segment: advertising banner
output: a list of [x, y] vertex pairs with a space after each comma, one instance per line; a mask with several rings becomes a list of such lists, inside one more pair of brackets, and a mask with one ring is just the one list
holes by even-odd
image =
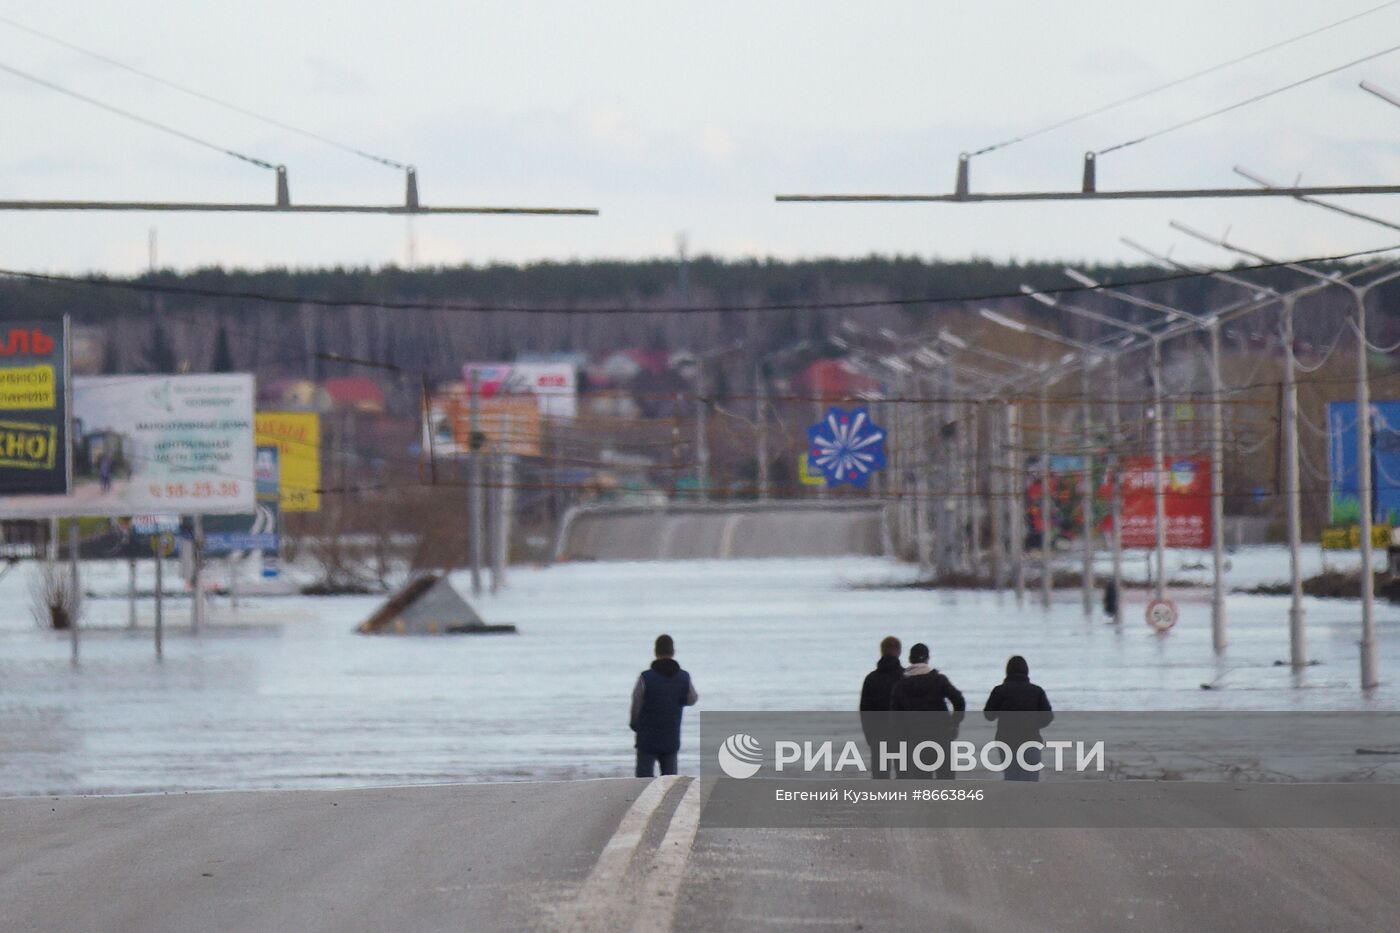
[[158, 513], [207, 514], [251, 513], [255, 508], [253, 377], [247, 374], [93, 377], [73, 380], [73, 487], [70, 495], [36, 495], [0, 498], [0, 513], [8, 517], [91, 516], [123, 516]]
[[[66, 319], [13, 322], [0, 329], [0, 496], [63, 495], [70, 491], [68, 395], [68, 331]], [[6, 517], [19, 517], [6, 512]]]
[[280, 546], [279, 512], [280, 490], [279, 452], [276, 446], [258, 446], [255, 463], [256, 509], [252, 514], [240, 515], [212, 516], [204, 520], [205, 553], [212, 557], [251, 551], [276, 554]]
[[[1166, 546], [1184, 548], [1207, 548], [1211, 542], [1210, 459], [1205, 457], [1177, 457], [1165, 459], [1167, 474], [1164, 479], [1164, 507], [1166, 522]], [[1155, 547], [1156, 526], [1154, 462], [1152, 456], [1124, 457], [1121, 464], [1122, 498], [1122, 546], [1134, 548]]]
[[321, 504], [321, 429], [319, 412], [258, 412], [255, 417], [257, 446], [271, 446], [277, 447], [281, 487], [280, 512], [318, 512]]
[[527, 362], [505, 363], [475, 362], [466, 364], [463, 369], [464, 386], [470, 386], [473, 373], [477, 373], [482, 399], [489, 399], [509, 395], [524, 395], [536, 397], [539, 414], [572, 418], [577, 414], [577, 371], [573, 364], [556, 362]]
[[[517, 456], [540, 457], [543, 449], [543, 426], [540, 409], [535, 399], [521, 396], [498, 396], [478, 400], [478, 431], [482, 436], [482, 451], [488, 453], [504, 453]], [[433, 426], [432, 451], [435, 456], [452, 456], [470, 452], [470, 403], [464, 392], [433, 398], [431, 421]]]
[[[1086, 458], [1069, 455], [1052, 455], [1049, 460], [1050, 503], [1053, 535], [1059, 540], [1077, 540], [1082, 536], [1083, 524], [1081, 483]], [[1111, 530], [1111, 480], [1103, 457], [1093, 460], [1093, 483], [1095, 488], [1093, 522], [1102, 534]], [[1026, 510], [1027, 526], [1038, 536], [1043, 531], [1041, 478], [1037, 458], [1027, 464]]]
[[[1328, 403], [1330, 521], [1333, 526], [1358, 526], [1360, 518], [1359, 496], [1358, 421], [1355, 401]], [[1371, 402], [1372, 449], [1373, 525], [1394, 525], [1400, 522], [1400, 400]]]

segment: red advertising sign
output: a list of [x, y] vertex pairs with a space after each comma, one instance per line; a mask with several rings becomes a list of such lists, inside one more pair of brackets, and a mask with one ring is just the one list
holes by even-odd
[[[1207, 548], [1211, 542], [1210, 459], [1205, 457], [1168, 458], [1165, 462], [1164, 493], [1164, 509], [1166, 521], [1166, 543], [1168, 547]], [[1155, 491], [1153, 457], [1124, 457], [1121, 463], [1122, 497], [1122, 546], [1127, 547], [1155, 547]]]

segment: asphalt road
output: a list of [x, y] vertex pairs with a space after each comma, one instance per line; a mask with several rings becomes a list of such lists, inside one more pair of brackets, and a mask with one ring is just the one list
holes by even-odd
[[1177, 931], [1377, 930], [1396, 927], [1400, 904], [1400, 829], [1034, 829], [698, 829], [699, 786], [685, 778], [652, 782], [625, 779], [533, 784], [458, 785], [337, 791], [245, 792], [93, 798], [0, 798], [0, 931], [667, 930]]

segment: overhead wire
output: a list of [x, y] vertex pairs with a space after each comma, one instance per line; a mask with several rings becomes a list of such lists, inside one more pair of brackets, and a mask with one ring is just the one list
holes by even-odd
[[149, 127], [264, 169], [277, 170], [278, 166], [271, 162], [221, 145], [160, 122], [102, 101], [7, 64], [0, 62], [0, 70], [48, 89]]
[[1400, 50], [1400, 45], [1395, 45], [1272, 89], [1220, 108], [1190, 118], [1095, 151], [1097, 157], [1146, 142], [1238, 109], [1242, 108], [1342, 71]]
[[969, 153], [970, 157], [997, 151], [1075, 123], [1179, 86], [1325, 32], [1397, 5], [1400, 0], [1384, 3], [1266, 46], [1138, 92], [1133, 93], [1021, 134], [1007, 140], [987, 146]]
[[[482, 313], [557, 314], [676, 314], [765, 313], [793, 311], [855, 310], [988, 301], [1032, 301], [1022, 290], [870, 299], [739, 304], [673, 305], [656, 307], [618, 306], [571, 306], [567, 307], [385, 299], [366, 296], [339, 298], [291, 295], [236, 289], [218, 289], [187, 285], [164, 284], [140, 279], [127, 280], [78, 276], [0, 268], [0, 276], [23, 280], [75, 285], [90, 288], [219, 299], [258, 301], [274, 304], [336, 308], [365, 308]], [[1341, 262], [1400, 249], [1400, 243], [1322, 256], [1263, 262], [1220, 269], [1193, 269], [1116, 282], [1048, 286], [1036, 289], [1039, 294], [1069, 295], [1191, 280], [1220, 271], [1258, 271], [1305, 263]]]
[[410, 166], [402, 162], [380, 155], [375, 154], [316, 132], [247, 108], [156, 74], [7, 17], [0, 14], [0, 23], [45, 40], [161, 85], [239, 114], [385, 166], [406, 171]]

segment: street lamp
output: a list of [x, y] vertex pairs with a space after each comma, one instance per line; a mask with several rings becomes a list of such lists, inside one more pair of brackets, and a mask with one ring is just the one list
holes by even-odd
[[[1073, 304], [1052, 296], [1030, 290], [1023, 286], [1022, 290], [1042, 303], [1074, 315], [1147, 339], [1150, 343], [1150, 371], [1153, 390], [1153, 436], [1155, 535], [1155, 566], [1154, 595], [1157, 600], [1165, 599], [1165, 551], [1166, 537], [1164, 476], [1165, 468], [1162, 399], [1163, 385], [1161, 351], [1162, 334], [1141, 325], [1111, 317]], [[1115, 526], [1115, 535], [1120, 530]]]
[[[1358, 335], [1356, 397], [1358, 432], [1358, 492], [1361, 562], [1362, 631], [1360, 645], [1360, 669], [1362, 690], [1369, 690], [1379, 685], [1375, 643], [1374, 616], [1374, 558], [1372, 537], [1372, 508], [1373, 482], [1371, 464], [1371, 424], [1366, 304], [1370, 291], [1384, 282], [1400, 278], [1400, 269], [1381, 275], [1359, 286], [1338, 275], [1324, 273], [1298, 263], [1284, 263], [1286, 267], [1324, 282], [1345, 288], [1352, 295], [1355, 305], [1355, 328]], [[1186, 234], [1229, 250], [1265, 262], [1276, 262], [1270, 258], [1222, 239], [1217, 241], [1183, 224], [1173, 221], [1172, 226]]]
[[1162, 314], [1173, 320], [1188, 321], [1208, 332], [1211, 378], [1211, 494], [1213, 579], [1212, 602], [1212, 635], [1214, 651], [1223, 652], [1226, 646], [1226, 624], [1224, 582], [1223, 525], [1224, 521], [1223, 498], [1223, 461], [1224, 453], [1222, 385], [1220, 363], [1219, 314], [1198, 315], [1129, 293], [1103, 287], [1101, 283], [1076, 270], [1065, 268], [1065, 274], [1079, 284], [1098, 289], [1109, 297]]
[[[1040, 585], [1042, 607], [1048, 609], [1051, 604], [1052, 575], [1051, 560], [1054, 530], [1051, 520], [1049, 445], [1049, 388], [1067, 372], [1066, 365], [1077, 357], [1077, 351], [1064, 354], [1058, 362], [1061, 371], [1056, 373], [1048, 366], [1042, 365], [1039, 371], [1041, 378], [1039, 386], [1041, 500], [1041, 568]], [[1075, 343], [1051, 332], [1004, 315], [988, 308], [978, 308], [979, 316], [993, 324], [1026, 335], [1039, 337], [1073, 347]]]
[[[1090, 366], [1104, 358], [1110, 363], [1110, 432], [1116, 443], [1120, 433], [1119, 410], [1120, 403], [1119, 382], [1119, 358], [1131, 349], [1130, 343], [1135, 339], [1131, 334], [1105, 344], [1085, 343], [1046, 329], [1004, 317], [988, 310], [984, 310], [983, 317], [993, 322], [1012, 327], [1020, 332], [1054, 342], [1080, 352], [1083, 356], [1082, 372], [1085, 379], [1085, 396], [1088, 396], [1087, 377]], [[1113, 527], [1112, 550], [1112, 580], [1116, 591], [1122, 593], [1121, 504], [1121, 488], [1116, 459], [1109, 472], [1112, 477], [1111, 522]], [[1087, 573], [1081, 582], [1087, 607], [1092, 605], [1092, 584]], [[1121, 600], [1114, 605], [1113, 619], [1116, 624], [1122, 622], [1122, 605]], [[1086, 511], [1091, 514], [1089, 507], [1090, 499], [1084, 499]], [[1086, 449], [1092, 445], [1086, 433]], [[1086, 530], [1091, 527], [1091, 522], [1085, 522]]]

